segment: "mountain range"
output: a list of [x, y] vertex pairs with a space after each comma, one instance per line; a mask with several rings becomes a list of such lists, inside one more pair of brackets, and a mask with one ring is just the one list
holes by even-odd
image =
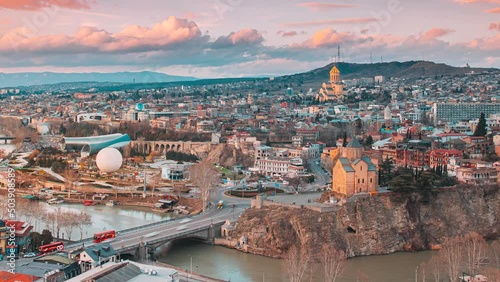
[[193, 77], [175, 76], [157, 72], [145, 71], [141, 72], [129, 72], [99, 73], [95, 72], [89, 73], [66, 73], [44, 72], [6, 73], [0, 73], [0, 87], [14, 87], [23, 86], [42, 85], [62, 83], [81, 82], [102, 82], [125, 83], [158, 83], [182, 81], [192, 81], [197, 79]]
[[[193, 77], [175, 76], [156, 72], [145, 71], [141, 72], [89, 73], [61, 73], [47, 72], [37, 73], [33, 72], [19, 73], [0, 73], [0, 87], [11, 87], [41, 85], [48, 85], [62, 83], [92, 82], [97, 83], [110, 83], [131, 84], [144, 85], [148, 84], [160, 85], [164, 83], [177, 82], [188, 82], [198, 84], [210, 83], [212, 81], [229, 81], [234, 82], [247, 80], [251, 78], [215, 79], [209, 79], [199, 80]], [[395, 77], [411, 79], [422, 77], [431, 77], [439, 75], [447, 76], [450, 75], [461, 75], [472, 72], [483, 72], [485, 71], [496, 72], [500, 69], [490, 68], [455, 67], [449, 65], [425, 61], [408, 61], [406, 62], [390, 62], [384, 63], [362, 64], [341, 62], [336, 64], [341, 72], [341, 79], [350, 79], [366, 77], [372, 77], [380, 75], [387, 77]], [[306, 85], [317, 86], [328, 79], [330, 70], [334, 64], [332, 63], [323, 67], [306, 72], [275, 77], [276, 82], [300, 82]], [[264, 79], [260, 77], [254, 79]]]
[[[391, 62], [383, 63], [361, 64], [341, 62], [336, 64], [341, 73], [341, 79], [354, 79], [358, 78], [379, 76], [404, 78], [409, 79], [413, 79], [423, 77], [427, 77], [457, 75], [462, 75], [473, 72], [479, 73], [487, 71], [492, 72], [499, 72], [500, 69], [486, 68], [456, 67], [444, 64], [425, 61], [408, 61], [404, 62]], [[331, 63], [323, 67], [307, 72], [277, 77], [278, 81], [300, 81], [305, 84], [320, 84], [329, 78], [329, 72], [335, 63]]]

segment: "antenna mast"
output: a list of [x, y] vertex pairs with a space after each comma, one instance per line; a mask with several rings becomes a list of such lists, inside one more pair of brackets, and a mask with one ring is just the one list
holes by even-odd
[[340, 63], [340, 45], [338, 45], [338, 50], [337, 59], [337, 63]]

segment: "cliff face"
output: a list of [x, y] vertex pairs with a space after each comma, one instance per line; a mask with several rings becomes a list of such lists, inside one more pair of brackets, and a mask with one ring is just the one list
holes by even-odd
[[304, 208], [268, 207], [261, 209], [248, 209], [240, 218], [232, 238], [238, 239], [245, 235], [248, 239], [247, 252], [273, 257], [282, 257], [292, 244], [304, 244], [314, 252], [318, 252], [323, 244], [332, 244], [338, 249], [345, 250], [349, 256], [354, 256], [392, 253], [397, 251], [422, 250], [428, 249], [434, 244], [440, 244], [444, 238], [461, 235], [474, 231], [489, 239], [500, 238], [500, 193], [498, 187], [463, 187], [456, 190], [441, 191], [432, 195], [428, 201], [416, 194], [406, 196], [389, 194], [367, 197], [352, 198], [337, 212], [321, 213]]

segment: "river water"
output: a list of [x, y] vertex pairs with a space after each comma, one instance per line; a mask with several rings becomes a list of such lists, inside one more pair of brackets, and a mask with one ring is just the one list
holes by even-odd
[[[192, 257], [193, 271], [210, 276], [234, 282], [259, 281], [285, 281], [283, 273], [282, 261], [255, 255], [248, 254], [222, 247], [203, 244], [198, 242], [188, 240], [174, 241], [172, 248], [165, 254], [160, 255], [159, 260], [181, 268], [190, 269]], [[427, 262], [434, 253], [430, 252], [406, 253], [399, 253], [382, 256], [372, 256], [349, 259], [347, 272], [340, 281], [400, 282], [415, 281], [415, 269], [423, 262]], [[48, 210], [60, 208], [67, 210], [79, 211], [84, 210], [93, 215], [93, 225], [85, 231], [84, 237], [91, 237], [93, 233], [111, 229], [121, 230], [171, 218], [171, 214], [159, 214], [151, 212], [148, 208], [116, 206], [111, 207], [102, 205], [90, 206], [84, 206], [80, 204], [64, 204], [50, 206], [44, 203], [39, 203], [47, 206]], [[313, 278], [306, 281], [322, 281], [321, 273], [313, 271]], [[79, 230], [73, 230], [72, 240], [80, 238]], [[370, 280], [362, 280], [362, 276], [368, 277]], [[36, 228], [43, 229], [43, 225]], [[63, 236], [67, 239], [67, 233]]]
[[[274, 259], [240, 252], [223, 247], [208, 245], [187, 240], [175, 242], [169, 252], [160, 256], [159, 260], [166, 263], [186, 269], [190, 269], [192, 259], [193, 271], [213, 277], [236, 282], [257, 281], [286, 281], [283, 273], [282, 260]], [[391, 255], [359, 257], [348, 260], [348, 267], [345, 274], [338, 282], [349, 281], [392, 282], [415, 282], [415, 271], [417, 266], [429, 260], [433, 254], [431, 251], [412, 253], [396, 253]], [[322, 281], [322, 276], [317, 269], [313, 274], [312, 279], [309, 278], [305, 281]], [[368, 281], [361, 278], [367, 277]]]
[[[64, 203], [57, 205], [50, 205], [40, 202], [41, 205], [46, 205], [48, 210], [55, 210], [60, 207], [64, 210], [71, 210], [76, 212], [85, 211], [92, 215], [93, 224], [84, 231], [84, 238], [92, 237], [93, 234], [105, 230], [123, 230], [159, 221], [167, 220], [176, 216], [172, 214], [166, 214], [154, 213], [148, 208], [138, 207], [116, 206], [94, 205], [96, 206], [83, 206], [83, 204], [70, 204]], [[79, 240], [80, 238], [79, 230], [73, 230], [71, 238], [73, 240]], [[41, 225], [36, 228], [39, 232], [45, 226]], [[64, 234], [64, 238], [68, 238], [67, 234]]]

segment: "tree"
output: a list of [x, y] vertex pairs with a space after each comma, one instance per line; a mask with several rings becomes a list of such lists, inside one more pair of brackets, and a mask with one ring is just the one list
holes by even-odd
[[204, 212], [209, 202], [212, 195], [216, 190], [216, 188], [220, 181], [219, 177], [219, 173], [214, 167], [212, 163], [207, 159], [206, 159], [192, 166], [190, 170], [190, 179], [192, 183], [200, 189], [203, 210]]
[[92, 216], [88, 213], [84, 211], [82, 211], [78, 214], [78, 218], [77, 225], [76, 225], [80, 232], [80, 240], [84, 239], [83, 238], [83, 232], [85, 227], [93, 225], [92, 224]]
[[366, 139], [364, 143], [365, 146], [367, 147], [371, 147], [373, 143], [373, 138], [370, 134]]
[[411, 169], [404, 168], [400, 168], [396, 173], [396, 177], [389, 181], [388, 185], [390, 189], [400, 192], [411, 192], [415, 190], [416, 188], [416, 183]]
[[292, 246], [289, 250], [283, 262], [283, 266], [285, 273], [287, 277], [289, 282], [300, 282], [304, 281], [305, 274], [307, 269], [309, 268], [310, 256], [307, 251], [303, 248], [299, 248], [296, 246]]
[[379, 170], [379, 178], [380, 176], [379, 183], [382, 185], [387, 185], [392, 178], [393, 176], [392, 172], [394, 168], [394, 160], [391, 158], [386, 158], [381, 164]]
[[296, 193], [298, 193], [300, 188], [301, 180], [299, 177], [289, 177], [285, 180], [288, 181], [288, 185], [294, 189]]
[[446, 238], [438, 255], [440, 261], [443, 268], [443, 272], [447, 275], [450, 281], [457, 281], [461, 270], [463, 258], [462, 253], [463, 255], [463, 248], [459, 238]]
[[491, 264], [492, 267], [499, 268], [500, 270], [500, 241], [498, 240], [491, 243], [489, 250], [489, 256]]
[[488, 258], [488, 246], [486, 242], [482, 236], [477, 233], [473, 232], [464, 236], [463, 240], [464, 260], [464, 264], [468, 274], [475, 275], [480, 274], [479, 271], [481, 268], [481, 263], [485, 262]]
[[341, 277], [346, 269], [346, 260], [347, 258], [345, 253], [341, 250], [337, 250], [332, 246], [328, 246], [326, 243], [322, 248], [322, 249], [319, 255], [319, 259], [321, 267], [323, 271], [323, 281], [328, 282], [334, 282]]
[[71, 190], [74, 190], [74, 186], [75, 182], [79, 181], [81, 177], [80, 178], [80, 174], [76, 171], [72, 169], [66, 169], [63, 174], [67, 187], [66, 186], [67, 193], [67, 197], [70, 198], [71, 194]]
[[486, 136], [487, 132], [486, 125], [485, 113], [481, 113], [479, 120], [479, 121], [474, 132], [473, 136]]
[[62, 214], [61, 218], [62, 222], [62, 229], [66, 232], [67, 236], [67, 239], [71, 241], [71, 237], [73, 229], [78, 226], [79, 216], [79, 214], [73, 211], [64, 211]]

